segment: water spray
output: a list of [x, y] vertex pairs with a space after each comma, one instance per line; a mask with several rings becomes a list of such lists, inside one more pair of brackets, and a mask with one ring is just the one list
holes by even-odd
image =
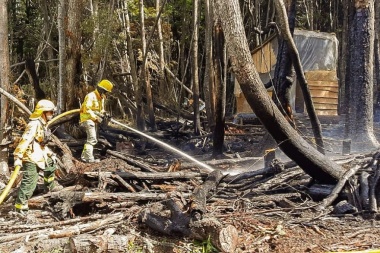
[[182, 156], [195, 163], [204, 169], [208, 172], [211, 172], [215, 170], [210, 166], [206, 164], [201, 162], [187, 154], [163, 142], [148, 135], [129, 126], [121, 123], [111, 118], [110, 121], [127, 129], [130, 130], [151, 140], [158, 144], [159, 144], [164, 148], [174, 152]]

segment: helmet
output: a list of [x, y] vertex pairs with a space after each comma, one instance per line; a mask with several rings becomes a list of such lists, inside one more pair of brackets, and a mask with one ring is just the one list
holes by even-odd
[[37, 104], [34, 111], [29, 118], [31, 119], [35, 119], [39, 118], [42, 114], [43, 112], [50, 111], [55, 111], [56, 107], [55, 107], [54, 103], [48, 100], [42, 99], [44, 100], [40, 100]]
[[98, 83], [98, 87], [103, 89], [104, 90], [108, 92], [111, 92], [113, 88], [113, 84], [108, 80], [105, 79], [103, 80]]

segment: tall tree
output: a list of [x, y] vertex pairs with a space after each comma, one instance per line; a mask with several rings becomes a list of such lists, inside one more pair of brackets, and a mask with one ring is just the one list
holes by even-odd
[[60, 0], [58, 4], [58, 20], [57, 24], [58, 24], [59, 46], [59, 80], [57, 90], [57, 101], [58, 113], [61, 113], [64, 109], [65, 111], [65, 100], [63, 96], [63, 89], [64, 85], [66, 82], [66, 73], [65, 69], [66, 61], [66, 50], [65, 52], [66, 45], [65, 26], [65, 22], [64, 20], [66, 16], [66, 0]]
[[151, 87], [149, 79], [149, 72], [147, 68], [147, 64], [148, 52], [145, 33], [145, 21], [144, 6], [144, 2], [143, 0], [139, 0], [140, 18], [140, 31], [141, 35], [142, 53], [142, 60], [140, 76], [141, 86], [145, 88], [145, 92], [146, 96], [148, 113], [149, 117], [149, 123], [152, 131], [156, 131], [157, 129], [154, 112], [152, 93]]
[[162, 30], [162, 22], [161, 13], [160, 11], [161, 7], [160, 0], [156, 0], [156, 4], [157, 24], [157, 28], [159, 43], [158, 41], [159, 49], [159, 91], [160, 97], [164, 97], [164, 94], [169, 91], [165, 86], [165, 69], [164, 48], [164, 44]]
[[344, 171], [341, 167], [327, 158], [316, 150], [301, 137], [289, 124], [269, 97], [254, 65], [247, 42], [239, 7], [238, 0], [214, 0], [217, 18], [221, 21], [230, 62], [233, 70], [236, 76], [244, 94], [249, 104], [264, 126], [276, 141], [278, 145], [285, 154], [292, 159], [307, 173], [320, 182], [334, 182], [342, 176]]
[[373, 79], [374, 33], [374, 0], [355, 0], [355, 11], [350, 30], [350, 32], [348, 53], [350, 60], [348, 64], [349, 71], [347, 71], [346, 82], [350, 94], [349, 113], [349, 129], [348, 134], [352, 141], [352, 148], [355, 150], [361, 150], [364, 148], [374, 148], [380, 146], [374, 135], [373, 128]]
[[[8, 32], [8, 0], [0, 0], [0, 45], [1, 43], [0, 52], [0, 57], [1, 61], [0, 66], [0, 87], [6, 91], [9, 91], [10, 86], [9, 84], [10, 64], [9, 55]], [[1, 95], [0, 108], [1, 112], [0, 121], [1, 126], [0, 129], [0, 143], [5, 144], [8, 139], [6, 132], [9, 117], [8, 102], [5, 96]], [[2, 167], [7, 165], [8, 159], [8, 151], [5, 145], [1, 145], [0, 154], [0, 166]]]
[[193, 106], [194, 118], [193, 122], [194, 126], [194, 133], [199, 136], [201, 128], [200, 121], [199, 100], [200, 96], [199, 79], [199, 74], [198, 70], [199, 66], [198, 59], [198, 49], [199, 27], [199, 0], [193, 0], [193, 31], [192, 64], [192, 78], [193, 88], [192, 86], [193, 94]]
[[67, 0], [67, 11], [70, 15], [67, 16], [67, 26], [65, 31], [66, 35], [66, 65], [65, 69], [67, 77], [65, 85], [63, 88], [64, 92], [65, 109], [69, 109], [78, 108], [79, 106], [77, 98], [71, 94], [78, 94], [79, 92], [80, 77], [81, 71], [81, 36], [82, 32], [81, 27], [82, 18], [83, 2], [82, 0]]
[[213, 1], [205, 0], [205, 8], [204, 6], [205, 12], [205, 46], [204, 44], [205, 50], [205, 67], [203, 87], [203, 91], [208, 124], [209, 129], [213, 129], [215, 125], [215, 117], [214, 119], [215, 111], [215, 101], [214, 80], [213, 82], [214, 77], [212, 55], [213, 28], [214, 24], [213, 13]]
[[220, 22], [217, 22], [214, 28], [213, 45], [213, 73], [215, 73], [214, 83], [215, 85], [216, 100], [215, 121], [215, 125], [213, 131], [213, 157], [217, 157], [223, 155], [225, 128], [225, 109], [226, 101], [225, 62], [225, 48], [224, 37], [222, 29]]

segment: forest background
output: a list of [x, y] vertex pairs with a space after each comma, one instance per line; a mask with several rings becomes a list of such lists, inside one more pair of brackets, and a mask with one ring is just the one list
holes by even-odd
[[[211, 1], [164, 0], [146, 1], [117, 0], [107, 1], [96, 0], [90, 1], [77, 0], [57, 1], [2, 0], [0, 24], [1, 56], [1, 87], [14, 94], [21, 92], [32, 107], [38, 99], [47, 98], [56, 103], [60, 112], [78, 108], [85, 95], [102, 79], [110, 79], [116, 86], [108, 105], [114, 116], [128, 118], [140, 130], [157, 130], [156, 118], [165, 116], [170, 115], [180, 114], [182, 107], [191, 105], [194, 114], [180, 116], [188, 117], [193, 123], [194, 133], [198, 135], [207, 130], [214, 133], [214, 147], [223, 147], [217, 143], [222, 142], [225, 116], [233, 115], [236, 109], [234, 96], [235, 74], [237, 70], [232, 68], [227, 58], [226, 44], [220, 24], [223, 18], [214, 12], [221, 4]], [[339, 41], [338, 77], [339, 81], [339, 113], [351, 116], [347, 120], [347, 138], [358, 139], [368, 147], [378, 147], [378, 143], [373, 134], [373, 106], [377, 104], [380, 75], [378, 30], [380, 26], [379, 3], [367, 0], [305, 0], [299, 1], [253, 0], [249, 1], [238, 1], [247, 43], [251, 52], [272, 35], [279, 32], [284, 25], [289, 26], [291, 31], [295, 28], [331, 33], [335, 33]], [[13, 123], [7, 99], [2, 95], [1, 106], [1, 125], [11, 127]], [[279, 92], [286, 92], [286, 85], [281, 85], [281, 78], [294, 77], [294, 73], [289, 74], [292, 64], [282, 63], [286, 68], [284, 77], [278, 76], [273, 85]], [[201, 124], [200, 107], [204, 100], [207, 124]], [[289, 18], [284, 19], [276, 6], [279, 2], [283, 3]], [[2, 142], [6, 142], [5, 126], [0, 135]], [[282, 40], [287, 44], [287, 39], [280, 33]], [[246, 90], [245, 97], [250, 100]], [[221, 149], [213, 153], [222, 153]]]

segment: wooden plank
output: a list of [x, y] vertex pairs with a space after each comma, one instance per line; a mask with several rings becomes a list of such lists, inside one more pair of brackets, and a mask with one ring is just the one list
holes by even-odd
[[334, 93], [327, 91], [322, 91], [310, 90], [310, 91], [312, 98], [336, 98], [337, 100], [338, 96], [338, 93]]
[[315, 103], [314, 105], [316, 110], [335, 110], [337, 109], [337, 105], [331, 104], [325, 104]]
[[334, 98], [322, 98], [314, 97], [316, 98], [312, 98], [312, 99], [314, 103], [329, 104], [336, 104], [337, 106], [338, 102], [338, 99]]
[[338, 87], [338, 83], [337, 82], [327, 81], [313, 81], [307, 80], [308, 84], [309, 85], [323, 87]]
[[319, 115], [337, 115], [337, 110], [316, 110], [316, 114]]
[[330, 86], [324, 86], [310, 85], [309, 83], [309, 89], [312, 90], [322, 90], [334, 92], [339, 92], [339, 88], [337, 85], [336, 87]]
[[314, 71], [309, 71], [305, 72], [305, 76], [307, 80], [312, 80], [329, 81], [337, 81], [337, 77], [336, 70], [324, 71], [326, 70], [318, 70]]

